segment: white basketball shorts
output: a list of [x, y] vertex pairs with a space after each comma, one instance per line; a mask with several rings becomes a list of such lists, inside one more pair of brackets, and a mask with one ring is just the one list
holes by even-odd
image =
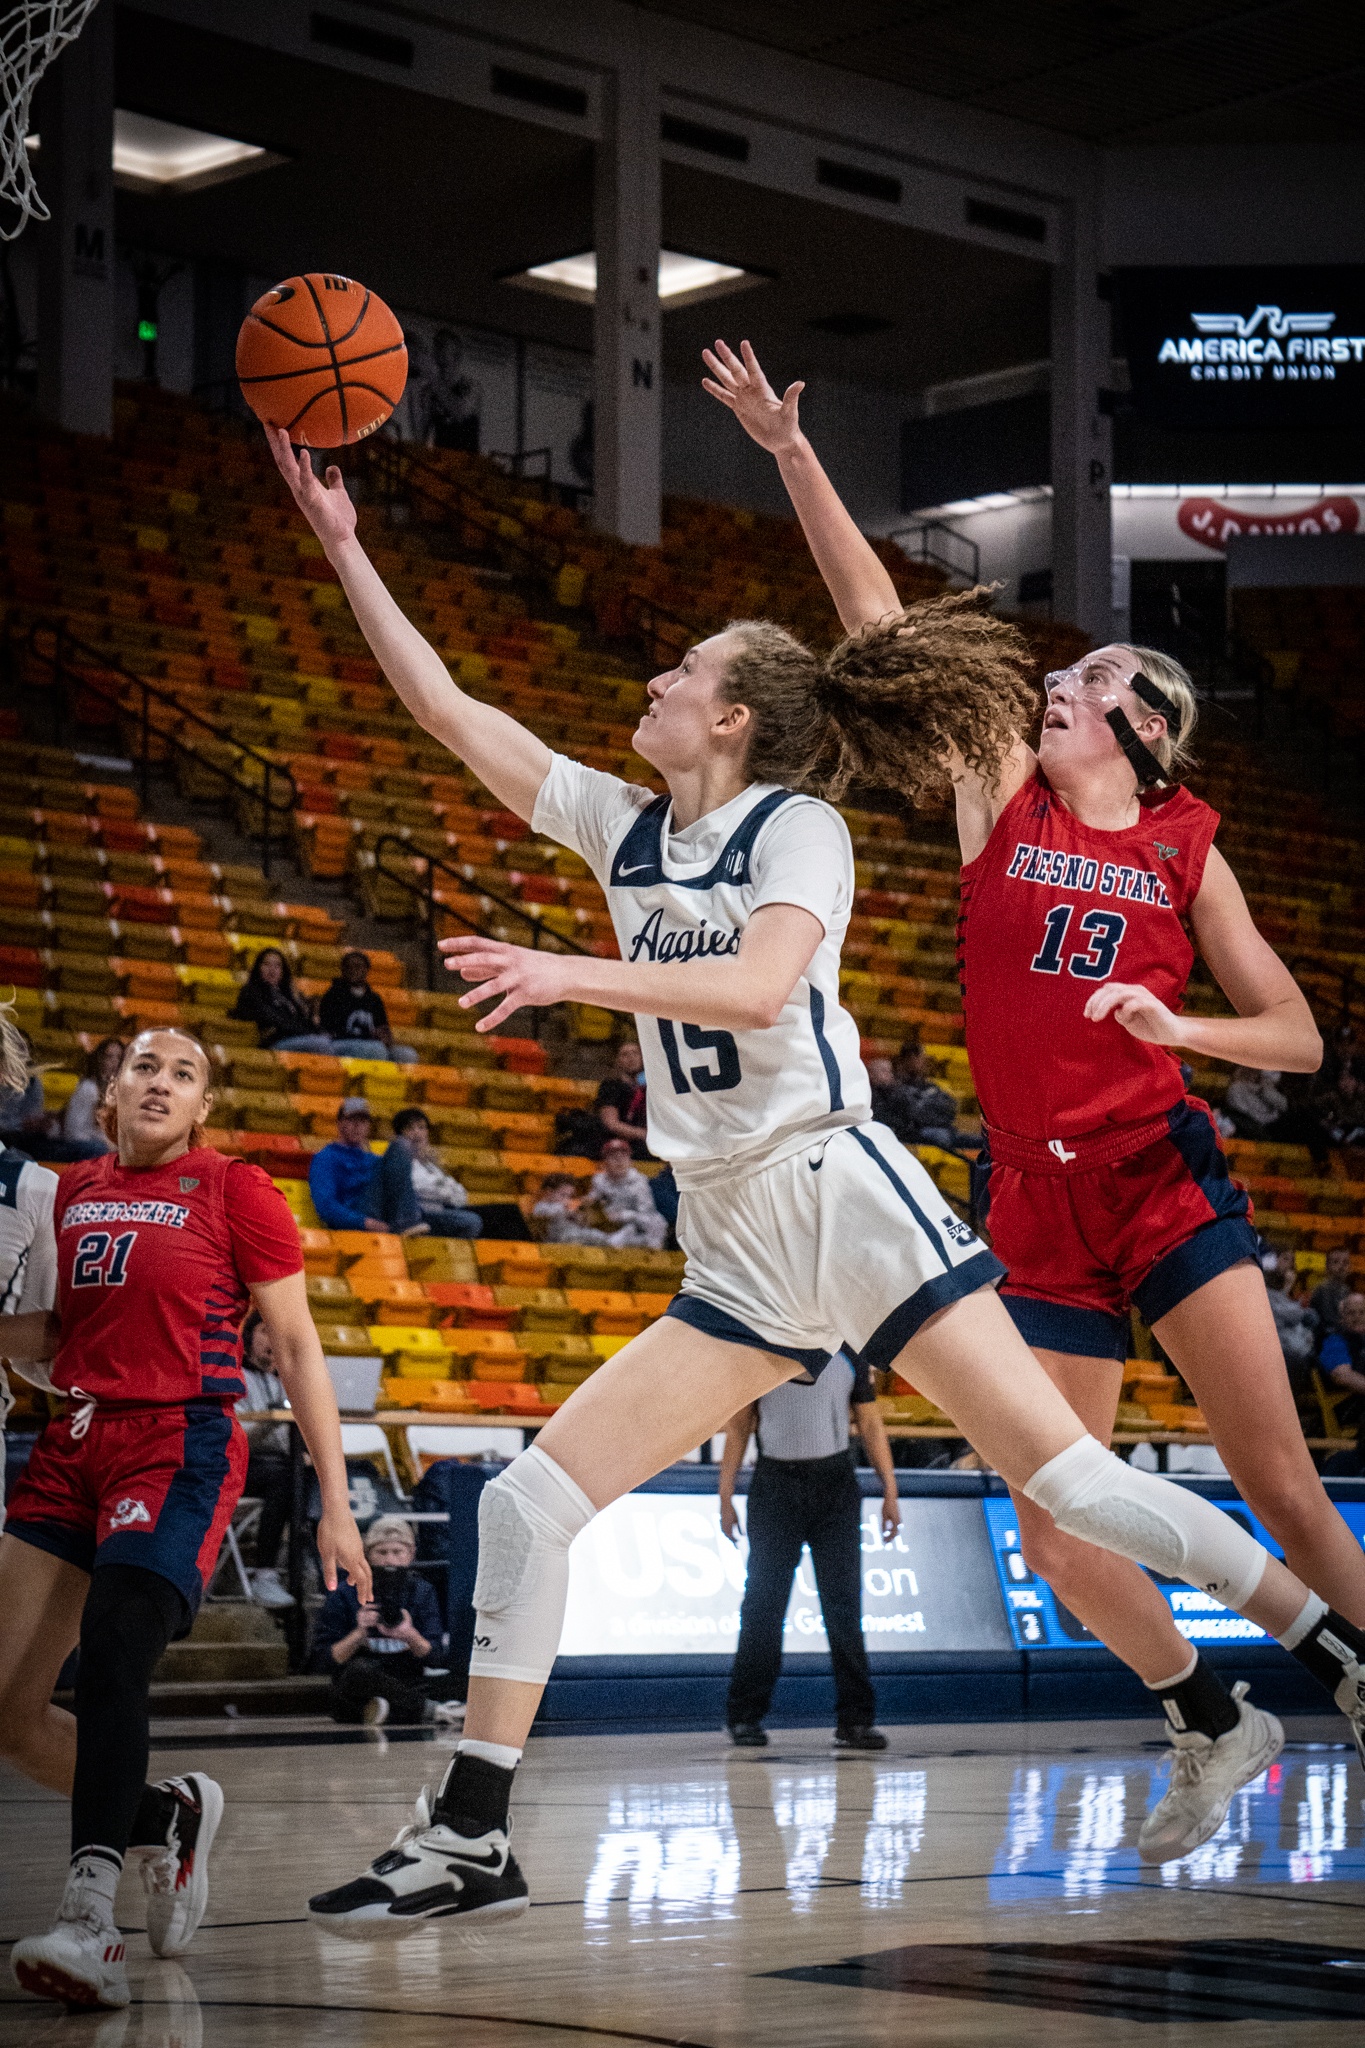
[[677, 1233], [687, 1260], [682, 1288], [667, 1312], [712, 1336], [794, 1358], [813, 1379], [840, 1347], [873, 1370], [888, 1366], [931, 1314], [983, 1286], [998, 1284], [1007, 1270], [949, 1207], [918, 1160], [885, 1127], [872, 1121], [813, 1139], [811, 1147], [749, 1175], [681, 1193]]

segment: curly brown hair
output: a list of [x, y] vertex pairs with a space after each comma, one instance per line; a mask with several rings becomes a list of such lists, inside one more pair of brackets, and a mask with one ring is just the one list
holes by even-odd
[[732, 622], [726, 630], [739, 640], [721, 686], [726, 701], [749, 706], [753, 729], [746, 763], [752, 776], [839, 801], [853, 784], [895, 789], [916, 805], [947, 790], [954, 753], [968, 768], [994, 784], [1013, 745], [1029, 731], [1039, 703], [1029, 649], [1017, 627], [991, 612], [991, 590], [981, 587], [916, 602], [843, 639], [822, 662], [781, 627], [763, 620]]

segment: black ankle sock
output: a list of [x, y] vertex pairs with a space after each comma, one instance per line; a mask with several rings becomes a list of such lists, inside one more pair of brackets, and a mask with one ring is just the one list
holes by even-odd
[[148, 1784], [143, 1788], [130, 1833], [129, 1847], [159, 1845], [166, 1842], [176, 1804], [175, 1794], [165, 1788]]
[[1365, 1633], [1330, 1608], [1291, 1652], [1328, 1690], [1334, 1693], [1345, 1674], [1347, 1665], [1352, 1659], [1365, 1666]]
[[481, 1757], [457, 1752], [439, 1790], [433, 1817], [463, 1836], [476, 1837], [496, 1828], [507, 1831], [510, 1797], [515, 1770], [499, 1766]]
[[1215, 1671], [1200, 1656], [1188, 1676], [1169, 1685], [1151, 1688], [1159, 1699], [1171, 1727], [1176, 1733], [1197, 1732], [1215, 1740], [1238, 1726], [1239, 1708]]

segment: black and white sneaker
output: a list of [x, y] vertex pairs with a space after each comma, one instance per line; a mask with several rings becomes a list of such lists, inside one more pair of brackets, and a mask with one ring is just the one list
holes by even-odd
[[1349, 1722], [1361, 1764], [1365, 1768], [1365, 1664], [1354, 1659], [1345, 1667], [1342, 1679], [1335, 1691], [1335, 1701]]
[[208, 1906], [208, 1859], [224, 1810], [224, 1795], [218, 1783], [200, 1772], [163, 1780], [155, 1789], [171, 1794], [174, 1804], [165, 1844], [139, 1846], [129, 1852], [129, 1860], [138, 1859], [147, 1896], [147, 1933], [153, 1954], [164, 1958], [182, 1955], [189, 1947]]
[[510, 1848], [508, 1832], [498, 1827], [473, 1838], [431, 1818], [428, 1792], [418, 1799], [415, 1820], [402, 1829], [389, 1850], [374, 1860], [362, 1877], [309, 1899], [309, 1916], [318, 1924], [342, 1935], [366, 1936], [404, 1933], [421, 1924], [458, 1917], [491, 1920], [517, 1917], [529, 1907], [529, 1889]]

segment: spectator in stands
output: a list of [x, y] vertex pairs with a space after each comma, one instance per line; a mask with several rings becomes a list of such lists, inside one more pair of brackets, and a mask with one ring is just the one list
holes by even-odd
[[406, 1145], [411, 1155], [411, 1184], [422, 1215], [435, 1236], [477, 1239], [483, 1231], [483, 1218], [469, 1204], [468, 1194], [462, 1184], [442, 1168], [432, 1146], [429, 1120], [419, 1108], [399, 1110], [392, 1123], [395, 1144]]
[[1340, 1326], [1339, 1316], [1342, 1303], [1352, 1291], [1351, 1276], [1352, 1254], [1346, 1247], [1338, 1246], [1327, 1252], [1324, 1277], [1311, 1293], [1309, 1304], [1323, 1333], [1335, 1332]]
[[1365, 1418], [1365, 1293], [1350, 1291], [1342, 1299], [1339, 1310], [1339, 1327], [1327, 1334], [1322, 1343], [1319, 1361], [1321, 1369], [1334, 1388], [1346, 1388], [1355, 1397], [1347, 1409], [1338, 1412], [1341, 1421], [1355, 1421]]
[[125, 1048], [121, 1039], [110, 1037], [100, 1042], [88, 1056], [85, 1074], [68, 1100], [63, 1118], [61, 1135], [68, 1141], [94, 1148], [88, 1156], [114, 1149], [96, 1121], [96, 1113], [103, 1102], [107, 1089], [119, 1070]]
[[1343, 1064], [1332, 1087], [1322, 1092], [1315, 1100], [1314, 1110], [1327, 1142], [1332, 1146], [1355, 1147], [1365, 1142], [1365, 1088], [1352, 1065]]
[[319, 1031], [313, 1007], [294, 990], [290, 966], [282, 950], [272, 947], [260, 951], [230, 1013], [233, 1018], [255, 1024], [262, 1049], [332, 1054], [332, 1039]]
[[[612, 1072], [600, 1083], [595, 1102], [596, 1113], [602, 1129], [602, 1143], [608, 1137], [625, 1139], [630, 1145], [633, 1158], [648, 1158], [643, 1060], [637, 1041], [627, 1039], [618, 1049]], [[593, 1149], [600, 1155], [600, 1145]]]
[[1298, 1297], [1296, 1269], [1293, 1252], [1270, 1250], [1263, 1255], [1262, 1260], [1270, 1304], [1291, 1381], [1302, 1380], [1316, 1348], [1317, 1320], [1310, 1306]]
[[337, 1114], [337, 1138], [313, 1155], [309, 1173], [310, 1192], [324, 1226], [334, 1230], [358, 1230], [412, 1236], [430, 1234], [431, 1226], [423, 1216], [413, 1185], [412, 1152], [407, 1143], [391, 1144], [381, 1158], [369, 1149], [373, 1125], [371, 1108], [364, 1097], [346, 1097]]
[[544, 1177], [532, 1213], [543, 1229], [544, 1240], [548, 1242], [611, 1247], [623, 1241], [621, 1233], [611, 1233], [580, 1219], [587, 1199], [580, 1194], [578, 1182], [567, 1173], [552, 1173]]
[[[266, 1608], [283, 1609], [294, 1605], [277, 1568], [280, 1545], [289, 1522], [293, 1495], [293, 1483], [288, 1424], [253, 1422], [242, 1424], [248, 1441], [248, 1464], [243, 1494], [261, 1502], [254, 1540], [255, 1567], [249, 1573], [254, 1598]], [[246, 1391], [237, 1408], [247, 1411], [279, 1410], [286, 1405], [282, 1384], [274, 1372], [271, 1338], [258, 1313], [253, 1310], [243, 1330], [243, 1375]]]
[[[41, 1072], [32, 1071], [24, 1089], [0, 1088], [0, 1140], [6, 1148], [23, 1153], [36, 1160], [61, 1164], [100, 1156], [111, 1148], [100, 1132], [90, 1141], [72, 1140], [61, 1134], [59, 1118], [46, 1110]], [[32, 1067], [32, 1046], [26, 1034], [20, 1033], [30, 1061]]]
[[894, 1061], [880, 1056], [866, 1062], [872, 1086], [872, 1114], [906, 1145], [929, 1144], [956, 1151], [963, 1142], [956, 1130], [957, 1101], [933, 1080], [928, 1055], [917, 1041], [906, 1041]]
[[1292, 1106], [1279, 1085], [1280, 1071], [1237, 1067], [1226, 1090], [1225, 1107], [1234, 1122], [1238, 1136], [1247, 1139], [1305, 1145], [1309, 1149], [1316, 1171], [1326, 1172], [1330, 1162], [1329, 1139], [1317, 1117]]
[[616, 1244], [662, 1249], [668, 1225], [654, 1203], [649, 1180], [632, 1163], [631, 1145], [625, 1138], [609, 1138], [602, 1147], [601, 1166], [590, 1184], [589, 1199], [599, 1203]]
[[1343, 1070], [1349, 1069], [1358, 1074], [1365, 1059], [1365, 1048], [1361, 1044], [1354, 1022], [1348, 1016], [1337, 1028], [1328, 1042], [1319, 1081], [1325, 1089], [1334, 1089]]
[[363, 1606], [354, 1588], [344, 1580], [326, 1597], [315, 1627], [310, 1662], [314, 1670], [331, 1675], [331, 1714], [337, 1722], [378, 1726], [388, 1720], [409, 1726], [437, 1717], [429, 1699], [425, 1666], [444, 1635], [434, 1588], [413, 1568], [417, 1548], [412, 1526], [399, 1516], [382, 1516], [371, 1525], [364, 1538], [365, 1553], [375, 1575], [374, 1598]]
[[340, 973], [321, 998], [318, 1010], [322, 1029], [331, 1041], [329, 1049], [338, 1055], [415, 1064], [420, 1056], [413, 1048], [395, 1044], [383, 998], [369, 986], [370, 959], [363, 951], [352, 950], [341, 959]]

